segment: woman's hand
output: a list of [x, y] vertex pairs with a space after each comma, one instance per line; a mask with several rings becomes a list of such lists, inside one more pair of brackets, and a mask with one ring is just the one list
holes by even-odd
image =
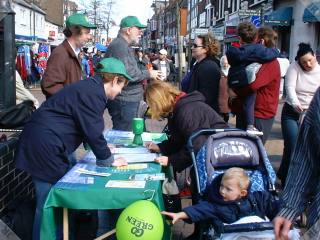
[[303, 112], [303, 110], [304, 110], [300, 104], [298, 105], [294, 105], [294, 109], [299, 113]]
[[118, 157], [120, 158], [116, 158], [112, 164], [112, 166], [116, 167], [127, 166], [128, 164], [126, 160], [122, 157]]
[[167, 166], [168, 164], [168, 157], [164, 156], [160, 156], [160, 157], [155, 158], [155, 162], [159, 163], [161, 166]]
[[159, 153], [160, 151], [160, 149], [158, 145], [152, 142], [148, 142], [150, 143], [146, 143], [146, 147], [152, 152], [154, 152]]

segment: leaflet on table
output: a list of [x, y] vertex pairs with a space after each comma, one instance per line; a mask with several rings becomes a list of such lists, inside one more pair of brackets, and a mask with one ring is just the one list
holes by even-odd
[[81, 168], [80, 168], [75, 171], [81, 174], [83, 174], [97, 176], [107, 177], [111, 175], [110, 173], [106, 173], [102, 172], [92, 171]]
[[155, 153], [147, 153], [145, 154], [114, 154], [114, 158], [117, 159], [115, 158], [124, 157], [122, 158], [126, 159], [127, 163], [137, 163], [150, 162], [154, 162], [154, 160], [158, 155]]
[[130, 164], [126, 166], [116, 167], [116, 169], [121, 171], [134, 170], [139, 170], [146, 169], [148, 168], [148, 164], [144, 163], [140, 164]]
[[123, 147], [117, 148], [117, 147], [112, 150], [112, 152], [115, 154], [146, 154], [151, 152], [146, 148], [144, 147], [137, 147], [133, 148]]
[[152, 174], [133, 174], [129, 176], [129, 179], [132, 180], [137, 180], [154, 181], [165, 180], [165, 174], [163, 173], [156, 173]]
[[[128, 145], [132, 144], [133, 138], [134, 138], [134, 134], [132, 132], [126, 131], [112, 130], [108, 130], [104, 132], [104, 135], [108, 143], [117, 144], [121, 144]], [[159, 142], [163, 141], [165, 137], [162, 137], [166, 134], [160, 133], [154, 133], [144, 132], [142, 135], [142, 140], [145, 142], [149, 142], [153, 141], [155, 142]]]
[[84, 167], [83, 164], [78, 164], [74, 166], [71, 171], [70, 171], [64, 176], [59, 181], [59, 187], [68, 187], [68, 184], [94, 184], [94, 177], [90, 177], [83, 175], [81, 175], [81, 173], [77, 171], [79, 168], [83, 168]]
[[146, 181], [139, 181], [121, 180], [110, 180], [106, 183], [105, 187], [108, 188], [145, 188]]

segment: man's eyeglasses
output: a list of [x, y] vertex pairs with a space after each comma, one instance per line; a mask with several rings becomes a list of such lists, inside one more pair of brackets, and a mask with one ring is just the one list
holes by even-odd
[[192, 46], [194, 48], [203, 47], [205, 46], [199, 45], [198, 45], [194, 43]]

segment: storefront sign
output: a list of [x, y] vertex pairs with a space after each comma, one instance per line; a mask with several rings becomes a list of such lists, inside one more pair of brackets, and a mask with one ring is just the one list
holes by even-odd
[[225, 29], [224, 26], [222, 26], [220, 27], [212, 28], [212, 32], [217, 40], [222, 41], [224, 38], [224, 33]]

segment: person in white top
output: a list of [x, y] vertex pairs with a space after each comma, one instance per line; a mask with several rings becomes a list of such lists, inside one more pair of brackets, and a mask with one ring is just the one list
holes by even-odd
[[282, 110], [281, 121], [282, 131], [284, 142], [283, 158], [277, 175], [280, 179], [283, 186], [285, 185], [287, 174], [289, 167], [291, 155], [294, 149], [298, 133], [299, 126], [306, 110], [307, 110], [312, 99], [317, 89], [320, 85], [320, 67], [318, 63], [314, 52], [308, 43], [300, 43], [296, 58], [287, 71], [285, 83], [286, 95], [286, 101]]
[[165, 49], [161, 49], [159, 52], [159, 58], [156, 60], [152, 62], [153, 68], [157, 70], [160, 70], [162, 74], [161, 80], [164, 81], [169, 81], [173, 82], [174, 81], [174, 77], [175, 71], [172, 61], [167, 58], [167, 52]]

